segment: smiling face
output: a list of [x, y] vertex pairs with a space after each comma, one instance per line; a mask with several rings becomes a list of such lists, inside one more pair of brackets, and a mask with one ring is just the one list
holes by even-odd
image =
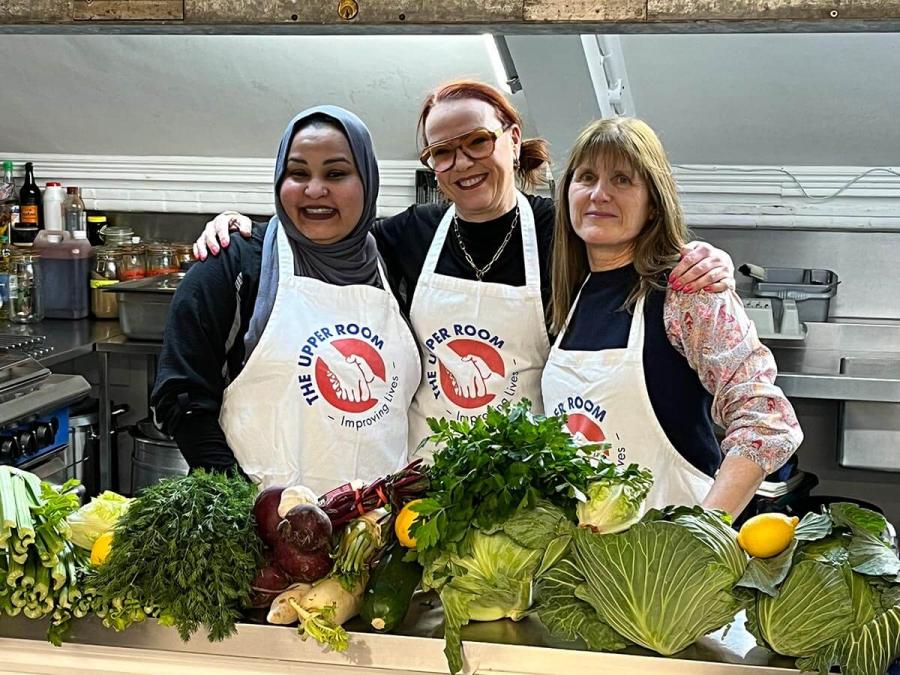
[[[457, 150], [455, 164], [450, 170], [436, 174], [437, 181], [445, 195], [453, 201], [461, 218], [473, 222], [482, 222], [499, 217], [511, 210], [516, 204], [514, 163], [519, 153], [522, 132], [517, 125], [513, 125], [496, 140], [494, 152], [487, 158], [475, 160], [469, 159], [461, 150]], [[481, 99], [442, 100], [430, 110], [424, 126], [425, 136], [429, 145], [464, 135], [478, 128], [493, 131], [504, 125], [494, 107]]]
[[303, 128], [293, 137], [287, 159], [286, 167], [278, 193], [282, 208], [302, 235], [317, 244], [330, 244], [340, 241], [350, 234], [362, 216], [364, 205], [364, 189], [347, 139], [341, 131], [328, 124], [315, 124]]
[[587, 247], [591, 268], [617, 266], [630, 263], [635, 241], [651, 217], [652, 208], [649, 187], [643, 177], [623, 160], [600, 157], [586, 159], [575, 168], [568, 190], [569, 216], [574, 231]]

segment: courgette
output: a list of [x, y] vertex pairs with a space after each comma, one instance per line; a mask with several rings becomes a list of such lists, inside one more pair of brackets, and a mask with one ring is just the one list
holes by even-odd
[[378, 632], [390, 632], [400, 625], [409, 610], [411, 599], [422, 577], [422, 568], [416, 561], [403, 561], [406, 550], [398, 544], [394, 544], [383, 556], [373, 570], [363, 596], [363, 601], [360, 613], [363, 619]]

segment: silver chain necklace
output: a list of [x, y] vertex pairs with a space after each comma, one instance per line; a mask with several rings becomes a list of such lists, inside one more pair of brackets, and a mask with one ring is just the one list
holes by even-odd
[[453, 226], [459, 246], [467, 262], [473, 269], [478, 281], [482, 281], [484, 276], [498, 259], [508, 244], [518, 224], [519, 218], [519, 209], [517, 205], [515, 214], [510, 228], [493, 257], [484, 267], [478, 268], [463, 242], [456, 214], [454, 214], [453, 221]]

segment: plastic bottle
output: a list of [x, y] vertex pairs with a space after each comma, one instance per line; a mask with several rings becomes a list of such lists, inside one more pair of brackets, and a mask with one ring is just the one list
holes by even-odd
[[64, 223], [66, 230], [74, 235], [75, 232], [85, 232], [85, 238], [87, 237], [87, 233], [85, 206], [80, 193], [80, 188], [76, 187], [67, 187], [65, 201], [63, 205]]
[[60, 182], [46, 182], [43, 198], [44, 229], [49, 230], [58, 231], [63, 229], [63, 215], [62, 206], [65, 200], [65, 192]]
[[42, 291], [44, 315], [46, 318], [79, 319], [88, 316], [90, 309], [89, 282], [92, 250], [88, 240], [81, 238], [73, 238], [69, 232], [44, 230], [37, 235], [34, 244], [34, 250], [41, 255], [43, 282]]

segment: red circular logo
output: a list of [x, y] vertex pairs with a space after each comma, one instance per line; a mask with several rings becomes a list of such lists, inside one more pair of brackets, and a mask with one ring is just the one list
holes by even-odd
[[504, 380], [506, 376], [504, 362], [497, 350], [490, 345], [478, 340], [460, 338], [446, 344], [459, 358], [448, 364], [441, 361], [439, 366], [441, 388], [446, 397], [453, 403], [459, 407], [468, 409], [479, 408], [489, 404], [494, 400], [495, 394], [488, 392], [488, 382], [493, 378]]
[[602, 443], [605, 439], [605, 435], [599, 425], [592, 418], [580, 413], [573, 413], [568, 415], [567, 428], [572, 435], [577, 437], [579, 434], [587, 443]]
[[330, 345], [340, 356], [331, 358], [331, 362], [327, 364], [322, 356], [317, 357], [315, 365], [315, 377], [317, 388], [325, 400], [334, 407], [348, 413], [362, 413], [374, 407], [379, 400], [372, 390], [376, 378], [384, 382], [386, 378], [384, 362], [377, 350], [368, 343], [354, 338], [331, 340]]

